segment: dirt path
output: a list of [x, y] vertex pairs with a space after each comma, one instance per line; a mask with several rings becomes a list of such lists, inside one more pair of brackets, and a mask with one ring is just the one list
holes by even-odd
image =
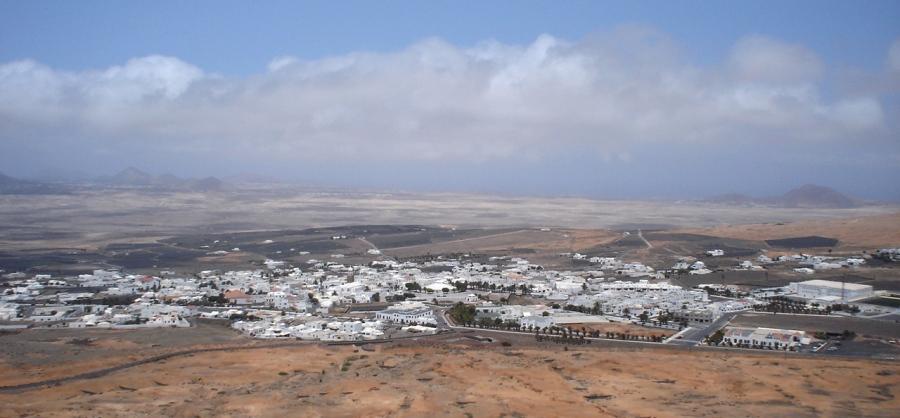
[[0, 386], [0, 393], [16, 393], [48, 386], [55, 386], [85, 379], [93, 379], [103, 377], [112, 373], [173, 358], [202, 353], [219, 352], [231, 352], [235, 351], [315, 345], [319, 344], [326, 345], [345, 345], [390, 343], [395, 341], [433, 337], [439, 335], [443, 337], [448, 332], [453, 333], [453, 330], [446, 330], [442, 333], [419, 335], [402, 336], [387, 339], [352, 341], [306, 341], [294, 340], [238, 346], [212, 347], [181, 350], [162, 354], [109, 367], [65, 377], [44, 380], [8, 386]]
[[47, 386], [55, 386], [80, 380], [87, 379], [93, 379], [105, 376], [111, 373], [143, 365], [157, 362], [177, 357], [201, 353], [246, 350], [269, 348], [279, 348], [300, 345], [305, 345], [317, 342], [311, 341], [307, 342], [289, 341], [282, 341], [284, 342], [241, 346], [237, 346], [202, 348], [182, 350], [158, 355], [139, 360], [129, 362], [110, 367], [60, 378], [50, 379], [14, 385], [4, 386], [0, 386], [0, 393], [13, 393], [35, 389]]
[[639, 228], [637, 234], [640, 239], [647, 245], [648, 249], [652, 249], [654, 247], [653, 246], [642, 234], [642, 232]]
[[359, 240], [368, 246], [372, 249], [378, 250], [378, 247], [376, 246], [365, 238], [366, 237], [358, 237], [357, 239]]

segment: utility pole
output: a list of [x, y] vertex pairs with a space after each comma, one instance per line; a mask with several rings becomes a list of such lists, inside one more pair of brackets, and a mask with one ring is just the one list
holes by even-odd
[[842, 275], [842, 279], [843, 279], [841, 283], [842, 285], [842, 292], [841, 296], [842, 304], [846, 304], [845, 291], [845, 282], [846, 278], [845, 275]]

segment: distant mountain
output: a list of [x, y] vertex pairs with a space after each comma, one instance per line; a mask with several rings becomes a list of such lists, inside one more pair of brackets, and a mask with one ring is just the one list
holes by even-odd
[[119, 186], [149, 188], [153, 189], [206, 192], [219, 191], [226, 188], [226, 184], [220, 180], [214, 177], [209, 177], [201, 179], [183, 179], [171, 174], [164, 174], [159, 176], [155, 176], [133, 167], [129, 167], [114, 175], [101, 177], [97, 179], [97, 183]]
[[25, 184], [32, 184], [32, 182], [27, 181], [8, 176], [0, 172], [0, 186], [13, 186]]
[[121, 185], [144, 186], [148, 186], [153, 184], [157, 181], [152, 175], [133, 167], [129, 167], [110, 177], [108, 182]]
[[842, 194], [830, 188], [822, 186], [807, 184], [791, 190], [780, 196], [764, 198], [756, 198], [741, 194], [734, 193], [717, 196], [707, 199], [706, 201], [723, 204], [748, 206], [746, 205], [761, 205], [794, 208], [849, 208], [861, 206], [862, 202]]
[[782, 206], [795, 208], [799, 207], [820, 208], [850, 208], [858, 206], [858, 203], [852, 199], [830, 188], [822, 186], [807, 184], [789, 191], [779, 198], [779, 202]]
[[0, 173], [0, 185], [8, 185], [19, 184], [27, 181], [14, 178], [6, 175], [2, 173]]
[[61, 194], [69, 192], [69, 188], [60, 185], [43, 183], [19, 179], [0, 173], [0, 194]]

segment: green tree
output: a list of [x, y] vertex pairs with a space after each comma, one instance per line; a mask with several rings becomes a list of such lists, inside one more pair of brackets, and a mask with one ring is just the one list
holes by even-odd
[[475, 322], [476, 310], [474, 306], [470, 305], [463, 304], [462, 302], [458, 302], [458, 303], [448, 310], [448, 313], [455, 323], [466, 325]]
[[708, 339], [709, 344], [718, 344], [722, 342], [724, 337], [724, 331], [720, 329], [711, 335]]

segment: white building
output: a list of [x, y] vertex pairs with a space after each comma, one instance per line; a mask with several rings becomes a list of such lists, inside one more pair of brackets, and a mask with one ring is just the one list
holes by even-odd
[[687, 270], [691, 267], [689, 263], [685, 261], [680, 261], [673, 265], [672, 269], [675, 270]]
[[288, 299], [288, 295], [282, 291], [274, 291], [272, 292], [268, 292], [265, 297], [265, 304], [275, 309], [286, 309], [290, 308], [290, 303]]
[[869, 285], [823, 280], [809, 280], [807, 281], [790, 283], [789, 290], [799, 296], [810, 299], [815, 299], [827, 296], [836, 297], [846, 300], [853, 300], [873, 296], [873, 287]]
[[385, 310], [376, 313], [376, 319], [379, 320], [402, 324], [436, 324], [436, 320], [434, 316], [433, 312], [430, 308], [425, 307], [420, 308], [397, 310]]
[[146, 324], [147, 327], [174, 327], [181, 328], [190, 326], [189, 322], [179, 315], [175, 313], [167, 313], [165, 314], [161, 314], [150, 318]]
[[732, 345], [756, 348], [775, 349], [792, 349], [802, 344], [808, 344], [809, 340], [805, 335], [805, 331], [764, 328], [728, 327], [724, 333], [723, 343]]

